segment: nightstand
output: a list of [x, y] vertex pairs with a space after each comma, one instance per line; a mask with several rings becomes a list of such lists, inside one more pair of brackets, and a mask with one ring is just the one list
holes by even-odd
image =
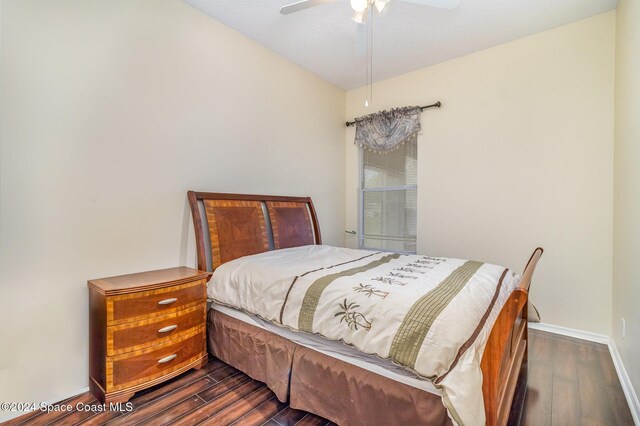
[[88, 281], [90, 316], [89, 320], [90, 388], [94, 396], [103, 403], [128, 401], [137, 391], [150, 387], [193, 368], [199, 368], [207, 363], [206, 334], [206, 286], [211, 274], [206, 272], [184, 267], [178, 267]]

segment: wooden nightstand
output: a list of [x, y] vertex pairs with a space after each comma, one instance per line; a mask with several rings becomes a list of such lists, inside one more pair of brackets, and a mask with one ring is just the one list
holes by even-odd
[[90, 339], [90, 388], [95, 397], [102, 402], [124, 402], [130, 399], [136, 391], [155, 385], [192, 368], [199, 368], [207, 363], [206, 334], [206, 286], [211, 274], [186, 267], [175, 268], [92, 280], [88, 281], [90, 313], [89, 325]]

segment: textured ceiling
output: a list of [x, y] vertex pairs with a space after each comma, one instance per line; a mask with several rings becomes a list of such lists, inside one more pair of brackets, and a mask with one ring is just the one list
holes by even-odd
[[[373, 73], [374, 81], [379, 81], [532, 34], [592, 16], [615, 8], [617, 0], [462, 0], [459, 7], [452, 11], [432, 8], [393, 0], [383, 16], [374, 18], [374, 69]], [[285, 16], [279, 13], [280, 7], [296, 0], [183, 0], [200, 10], [343, 89], [351, 89], [366, 85], [366, 59], [361, 53], [362, 47], [357, 48], [357, 24], [350, 20], [352, 12], [348, 0], [340, 0]]]

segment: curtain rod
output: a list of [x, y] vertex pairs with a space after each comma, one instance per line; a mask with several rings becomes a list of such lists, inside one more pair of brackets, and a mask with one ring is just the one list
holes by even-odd
[[[426, 109], [435, 108], [440, 108], [442, 104], [441, 103], [440, 101], [430, 105], [420, 107], [420, 110], [423, 111]], [[352, 122], [346, 122], [346, 126], [348, 127], [353, 125], [357, 123], [354, 121], [350, 121]]]

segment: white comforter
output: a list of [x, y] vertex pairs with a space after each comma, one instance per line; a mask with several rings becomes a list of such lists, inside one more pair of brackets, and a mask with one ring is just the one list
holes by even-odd
[[243, 257], [217, 267], [208, 288], [208, 295], [217, 302], [241, 309], [275, 323], [300, 331], [320, 334], [328, 339], [341, 340], [366, 353], [388, 358], [434, 383], [442, 392], [443, 401], [453, 422], [467, 425], [484, 424], [485, 420], [482, 392], [482, 375], [480, 365], [483, 350], [495, 319], [519, 279], [514, 273], [500, 266], [458, 259], [384, 253], [325, 246], [304, 246]]

